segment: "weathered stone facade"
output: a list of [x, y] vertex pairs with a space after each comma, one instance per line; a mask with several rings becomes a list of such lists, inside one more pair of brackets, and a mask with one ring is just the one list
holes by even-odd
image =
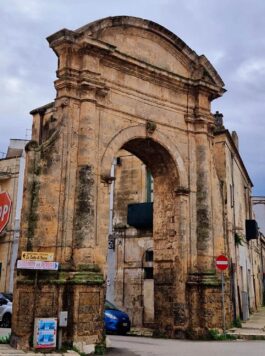
[[[224, 234], [226, 242], [225, 251], [231, 260], [230, 276], [231, 290], [231, 295], [233, 302], [233, 307], [234, 317], [248, 318], [249, 312], [256, 310], [262, 303], [262, 277], [261, 244], [259, 239], [249, 240], [246, 237], [246, 220], [253, 219], [253, 215], [251, 197], [252, 184], [239, 153], [238, 140], [236, 132], [232, 132], [232, 135], [222, 127], [218, 127], [215, 134], [215, 161], [218, 174], [222, 187], [223, 206], [224, 228]], [[248, 302], [245, 306], [244, 299]], [[247, 309], [245, 313], [244, 309]]]
[[[238, 151], [238, 139], [235, 132], [231, 134], [224, 128], [223, 124], [219, 125], [218, 120], [223, 116], [217, 112], [215, 118], [217, 126], [214, 135], [214, 158], [222, 194], [222, 211], [216, 210], [216, 215], [223, 219], [225, 246], [224, 252], [230, 259], [230, 267], [228, 275], [231, 301], [228, 305], [228, 314], [236, 318], [246, 319], [251, 311], [256, 310], [262, 303], [262, 257], [261, 244], [262, 240], [246, 240], [245, 221], [252, 218], [252, 208], [250, 198], [252, 184]], [[135, 228], [128, 225], [127, 216], [129, 212], [127, 208], [130, 203], [136, 203], [140, 206], [148, 199], [146, 166], [136, 157], [125, 151], [120, 151], [114, 165], [113, 174], [115, 179], [112, 184], [114, 185], [113, 193], [114, 197], [111, 236], [115, 241], [110, 246], [115, 247], [113, 255], [116, 262], [109, 265], [109, 269], [114, 269], [114, 273], [110, 270], [111, 279], [109, 283], [114, 285], [111, 296], [116, 304], [128, 313], [134, 326], [151, 326], [153, 321], [145, 317], [153, 303], [153, 294], [145, 293], [146, 283], [152, 284], [153, 280], [145, 280], [145, 268], [153, 265], [145, 262], [145, 252], [153, 249], [152, 229]]]
[[[198, 55], [173, 33], [153, 22], [131, 17], [114, 17], [97, 21], [74, 31], [64, 29], [47, 38], [58, 59], [57, 79], [55, 83], [57, 94], [54, 102], [33, 111], [33, 128], [32, 141], [27, 147], [27, 173], [23, 205], [22, 230], [19, 253], [25, 250], [54, 252], [56, 260], [60, 262], [60, 271], [56, 273], [40, 272], [37, 279], [30, 272], [17, 272], [13, 318], [12, 343], [18, 347], [27, 347], [32, 333], [34, 316], [56, 316], [60, 310], [68, 310], [70, 317], [69, 326], [63, 330], [63, 342], [72, 341], [82, 349], [82, 345], [102, 342], [103, 328], [102, 318], [104, 298], [109, 218], [109, 189], [112, 178], [110, 173], [113, 160], [119, 150], [124, 149], [140, 158], [152, 173], [154, 180], [154, 216], [153, 239], [154, 263], [154, 320], [158, 334], [170, 337], [181, 337], [192, 333], [193, 337], [204, 334], [208, 328], [221, 327], [220, 277], [215, 273], [214, 258], [226, 250], [223, 219], [219, 217], [223, 209], [222, 190], [214, 157], [214, 131], [216, 124], [211, 112], [211, 101], [224, 93], [224, 83], [206, 57]], [[25, 302], [40, 307], [25, 317]], [[228, 279], [226, 291], [227, 309], [231, 306]]]

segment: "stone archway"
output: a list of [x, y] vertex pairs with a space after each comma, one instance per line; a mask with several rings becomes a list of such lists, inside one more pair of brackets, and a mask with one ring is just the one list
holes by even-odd
[[[108, 200], [111, 162], [118, 149], [124, 148], [141, 158], [152, 170], [155, 181], [156, 196], [161, 198], [155, 202], [155, 246], [156, 312], [157, 330], [162, 334], [172, 337], [185, 335], [189, 330], [202, 335], [208, 328], [219, 326], [221, 322], [216, 310], [220, 307], [219, 289], [220, 285], [213, 270], [214, 253], [222, 250], [224, 242], [221, 237], [223, 226], [212, 205], [213, 201], [221, 207], [221, 199], [217, 181], [212, 149], [214, 121], [210, 111], [212, 100], [222, 95], [224, 83], [205, 56], [199, 56], [174, 34], [161, 26], [150, 21], [132, 17], [121, 16], [103, 19], [87, 25], [75, 31], [64, 29], [49, 37], [48, 41], [58, 58], [57, 79], [55, 83], [57, 94], [54, 102], [33, 110], [33, 140], [27, 147], [27, 169], [19, 251], [19, 259], [23, 251], [40, 251], [53, 252], [60, 265], [59, 272], [39, 272], [37, 283], [30, 271], [17, 271], [14, 296], [12, 342], [17, 347], [27, 348], [33, 332], [34, 317], [58, 317], [60, 311], [68, 311], [68, 326], [63, 331], [63, 342], [73, 343], [83, 352], [87, 345], [103, 343], [103, 312], [105, 284], [108, 213]], [[218, 245], [213, 241], [218, 237]]]
[[[187, 212], [188, 198], [187, 177], [183, 161], [176, 146], [162, 133], [155, 129], [152, 133], [148, 133], [145, 126], [140, 125], [127, 128], [118, 133], [109, 144], [104, 153], [101, 166], [103, 180], [108, 181], [112, 162], [119, 149], [124, 149], [139, 158], [151, 171], [154, 181], [154, 185], [153, 240], [154, 248], [154, 296], [155, 322], [157, 333], [175, 337], [176, 329], [188, 327], [188, 306], [186, 298], [187, 253]], [[106, 207], [107, 204], [102, 203], [99, 208], [100, 220], [105, 214], [107, 218], [108, 210], [103, 212], [101, 207]], [[102, 229], [98, 232], [102, 237], [107, 235], [106, 228], [107, 224], [102, 224]], [[174, 314], [173, 310], [177, 310]]]
[[127, 142], [134, 140], [141, 140], [150, 138], [152, 141], [156, 142], [164, 148], [172, 158], [176, 167], [178, 171], [178, 188], [188, 189], [188, 181], [186, 169], [182, 158], [176, 145], [172, 143], [169, 137], [162, 133], [154, 127], [153, 131], [150, 134], [148, 131], [148, 126], [153, 124], [149, 122], [145, 125], [130, 126], [130, 127], [123, 129], [114, 136], [107, 146], [103, 155], [101, 163], [101, 174], [103, 179], [108, 177], [110, 170], [113, 158], [113, 153], [118, 151], [121, 147], [125, 146]]

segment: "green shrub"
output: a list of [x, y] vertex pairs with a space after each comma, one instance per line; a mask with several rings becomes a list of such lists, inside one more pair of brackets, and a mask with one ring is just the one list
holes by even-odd
[[234, 335], [223, 333], [218, 333], [220, 332], [216, 329], [209, 329], [208, 331], [209, 339], [211, 340], [220, 341], [231, 340], [235, 340], [236, 338], [236, 336]]
[[0, 344], [9, 344], [10, 343], [10, 339], [11, 335], [10, 334], [6, 336], [0, 336]]
[[239, 328], [243, 328], [242, 327], [241, 319], [239, 317], [237, 318], [233, 321], [233, 327]]

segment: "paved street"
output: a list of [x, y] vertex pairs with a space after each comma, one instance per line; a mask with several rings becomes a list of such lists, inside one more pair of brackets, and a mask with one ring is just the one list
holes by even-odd
[[173, 340], [158, 339], [139, 337], [110, 336], [111, 346], [107, 353], [108, 356], [185, 356], [247, 356], [251, 355], [260, 356], [265, 356], [265, 341], [228, 341], [230, 342], [218, 341], [199, 341]]
[[4, 328], [0, 327], [0, 337], [3, 336], [9, 336], [7, 335], [11, 334], [11, 329], [9, 328]]

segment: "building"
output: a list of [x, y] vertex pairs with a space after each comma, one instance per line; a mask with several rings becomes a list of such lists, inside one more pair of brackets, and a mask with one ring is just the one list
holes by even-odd
[[252, 196], [252, 198], [253, 210], [255, 215], [255, 219], [257, 220], [260, 232], [264, 237], [265, 235], [265, 196]]
[[[237, 134], [233, 130], [232, 135], [223, 127], [222, 120], [222, 115], [216, 113], [215, 117], [218, 124], [215, 133], [215, 162], [220, 183], [223, 194], [223, 214], [225, 228], [224, 233], [226, 241], [225, 252], [231, 259], [230, 277], [231, 289], [231, 297], [233, 305], [233, 309], [234, 319], [239, 318], [244, 320], [248, 319], [250, 313], [256, 310], [262, 305], [262, 285], [261, 262], [261, 248], [259, 236], [253, 214], [251, 199], [251, 194], [253, 185], [239, 153], [239, 142]], [[254, 226], [253, 232], [249, 227]]]
[[252, 202], [253, 206], [254, 216], [258, 224], [260, 234], [261, 250], [261, 267], [262, 271], [263, 291], [263, 304], [265, 304], [265, 196], [253, 196], [252, 198]]
[[11, 139], [6, 156], [5, 158], [0, 159], [0, 193], [4, 192], [8, 193], [12, 203], [12, 209], [8, 224], [0, 234], [0, 291], [7, 292], [13, 292], [13, 280], [14, 268], [17, 256], [18, 244], [20, 233], [20, 219], [22, 203], [25, 162], [25, 152], [24, 150], [27, 140], [15, 139]]
[[[72, 343], [83, 353], [89, 346], [104, 343], [103, 313], [108, 265], [107, 261], [109, 237], [113, 231], [119, 229], [122, 239], [124, 211], [115, 211], [120, 203], [110, 200], [113, 178], [113, 161], [119, 157], [120, 150], [124, 150], [140, 159], [151, 173], [153, 180], [146, 178], [153, 195], [153, 216], [152, 243], [150, 243], [151, 231], [145, 232], [146, 237], [136, 238], [144, 244], [137, 260], [126, 261], [127, 278], [136, 279], [128, 267], [143, 266], [146, 285], [144, 297], [153, 292], [154, 307], [144, 311], [146, 319], [152, 322], [157, 335], [169, 337], [198, 337], [208, 334], [210, 328], [222, 328], [221, 278], [215, 267], [215, 260], [218, 255], [228, 253], [232, 261], [231, 268], [226, 272], [225, 305], [227, 327], [239, 313], [238, 300], [244, 291], [244, 304], [254, 305], [260, 301], [252, 291], [259, 288], [258, 265], [253, 270], [254, 278], [249, 278], [248, 270], [254, 258], [242, 272], [242, 284], [238, 294], [241, 249], [235, 247], [235, 240], [245, 243], [244, 250], [248, 259], [248, 243], [244, 239], [244, 221], [253, 221], [248, 198], [251, 188], [251, 183], [231, 137], [220, 129], [220, 116], [211, 114], [211, 102], [224, 94], [224, 84], [216, 70], [205, 56], [197, 54], [172, 32], [154, 22], [133, 17], [119, 16], [96, 21], [74, 31], [63, 29], [47, 38], [58, 59], [55, 101], [32, 111], [33, 119], [32, 141], [27, 145], [27, 164], [18, 258], [23, 251], [39, 251], [52, 252], [60, 265], [60, 271], [39, 271], [37, 284], [35, 275], [28, 271], [17, 270], [14, 294], [13, 313], [12, 344], [19, 348], [28, 348], [33, 331], [34, 317], [57, 317], [60, 311], [68, 311], [68, 326], [62, 330], [62, 342]], [[236, 208], [231, 207], [230, 193], [239, 195]], [[135, 306], [140, 310], [142, 296], [138, 294]], [[133, 246], [135, 229], [129, 232]], [[231, 151], [234, 155], [232, 172], [230, 162]], [[246, 240], [257, 237], [246, 232]], [[138, 196], [133, 189], [129, 196]], [[129, 222], [136, 219], [132, 214]]]

